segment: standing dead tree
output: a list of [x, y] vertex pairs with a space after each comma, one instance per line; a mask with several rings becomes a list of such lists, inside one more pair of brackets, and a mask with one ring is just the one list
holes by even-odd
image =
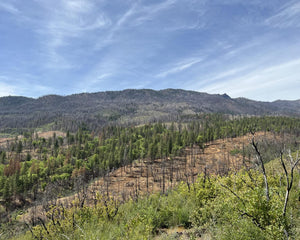
[[263, 160], [262, 156], [258, 148], [258, 142], [255, 142], [255, 132], [251, 132], [253, 136], [252, 135], [252, 140], [251, 142], [252, 146], [254, 149], [256, 153], [256, 157], [259, 162], [260, 163], [264, 178], [265, 186], [265, 192], [267, 200], [268, 202], [270, 199], [269, 190], [268, 179], [267, 181], [267, 176]]
[[[291, 190], [293, 185], [294, 177], [294, 170], [297, 166], [297, 165], [300, 161], [299, 155], [297, 151], [296, 157], [295, 159], [292, 157], [291, 150], [285, 150], [284, 144], [282, 148], [281, 146], [279, 151], [280, 155], [280, 161], [282, 168], [283, 168], [286, 179], [286, 189], [284, 202], [283, 206], [282, 215], [284, 218], [286, 217], [287, 207]], [[254, 137], [254, 133], [252, 133], [253, 137], [251, 143], [256, 153], [256, 157], [261, 166], [262, 171], [263, 173], [265, 185], [265, 189], [267, 201], [271, 200], [270, 199], [269, 191], [269, 187], [268, 183], [267, 176], [263, 160], [261, 153], [258, 148], [258, 144], [255, 140]], [[287, 157], [289, 160], [290, 165], [287, 169], [287, 165], [284, 159], [284, 153], [287, 152]], [[286, 239], [290, 239], [289, 238], [288, 226], [284, 226], [284, 232], [286, 236]]]
[[280, 159], [282, 167], [283, 167], [286, 178], [286, 182], [287, 182], [285, 198], [283, 210], [283, 216], [287, 215], [286, 214], [287, 206], [289, 198], [289, 195], [293, 185], [294, 171], [295, 167], [296, 167], [300, 160], [298, 153], [297, 151], [296, 161], [294, 158], [293, 159], [290, 149], [288, 152], [288, 156], [290, 160], [291, 168], [290, 167], [290, 172], [287, 171], [286, 165], [283, 159], [283, 155], [284, 153], [282, 149], [280, 152]]

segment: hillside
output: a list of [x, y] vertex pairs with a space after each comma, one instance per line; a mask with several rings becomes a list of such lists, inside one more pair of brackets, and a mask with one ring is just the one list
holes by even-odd
[[148, 89], [136, 90], [127, 89], [129, 90], [78, 94], [66, 96], [48, 95], [37, 99], [22, 97], [14, 97], [12, 96], [0, 98], [0, 124], [2, 132], [10, 128], [34, 128], [48, 125], [48, 130], [54, 130], [61, 129], [75, 131], [83, 122], [92, 130], [98, 129], [105, 125], [113, 123], [123, 125], [142, 124], [147, 122], [166, 121], [176, 121], [184, 119], [189, 119], [189, 116], [201, 113], [221, 113], [239, 115], [277, 115], [300, 116], [300, 101], [286, 101], [264, 102], [255, 101], [243, 98], [231, 98], [227, 95], [211, 94], [175, 89], [169, 89], [158, 91]]
[[[185, 124], [176, 123], [168, 124], [157, 123], [133, 127], [109, 126], [104, 128], [97, 134], [80, 128], [76, 133], [54, 131], [50, 132], [24, 132], [23, 136], [2, 139], [0, 147], [0, 224], [5, 239], [21, 234], [21, 239], [60, 239], [62, 235], [67, 235], [69, 239], [78, 239], [74, 234], [78, 233], [76, 229], [69, 229], [67, 223], [90, 232], [93, 236], [85, 239], [96, 239], [100, 234], [94, 235], [94, 231], [87, 228], [93, 220], [96, 228], [115, 227], [106, 235], [101, 233], [101, 239], [148, 239], [156, 236], [161, 229], [179, 226], [188, 230], [192, 227], [200, 227], [201, 232], [206, 233], [207, 227], [213, 227], [207, 234], [215, 234], [214, 225], [209, 222], [215, 218], [208, 216], [204, 220], [197, 209], [207, 205], [208, 200], [214, 206], [215, 199], [222, 210], [223, 206], [219, 204], [226, 197], [230, 202], [237, 203], [233, 195], [228, 194], [228, 188], [235, 190], [235, 185], [226, 179], [233, 172], [233, 178], [241, 168], [246, 167], [248, 173], [241, 177], [242, 182], [246, 181], [240, 192], [247, 191], [255, 200], [258, 196], [265, 205], [262, 177], [259, 172], [248, 172], [257, 169], [257, 159], [249, 143], [252, 137], [249, 132], [256, 132], [255, 136], [265, 163], [277, 157], [280, 150], [285, 151], [285, 162], [290, 159], [288, 149], [294, 152], [299, 148], [300, 124], [299, 118], [281, 117], [260, 117], [238, 118], [230, 120], [219, 114], [206, 114], [202, 119]], [[249, 216], [243, 217], [247, 226], [254, 219], [260, 226], [252, 225], [253, 229], [245, 229], [246, 235], [254, 229], [262, 236], [273, 232], [273, 228], [277, 229], [276, 236], [282, 236], [282, 223], [291, 235], [295, 229], [291, 224], [280, 221], [278, 226], [272, 222], [282, 213], [281, 207], [277, 208], [274, 216], [272, 211], [273, 205], [282, 206], [281, 199], [284, 194], [284, 184], [276, 180], [276, 185], [272, 179], [270, 183], [275, 192], [280, 192], [280, 199], [275, 198], [266, 206], [260, 204], [253, 206], [255, 211], [267, 213], [266, 219], [256, 219], [256, 212], [252, 213], [252, 200], [247, 204], [248, 196], [240, 204]], [[235, 212], [235, 218], [222, 220], [222, 215], [216, 215], [221, 221], [220, 230], [227, 221], [238, 219], [240, 213], [230, 208], [227, 213]], [[139, 231], [130, 232], [131, 227], [126, 223], [131, 222], [141, 227]], [[298, 212], [298, 205], [293, 202], [289, 210]], [[218, 182], [214, 183], [216, 175], [225, 176]], [[194, 200], [204, 196], [203, 203]], [[208, 189], [201, 182], [210, 184]], [[29, 230], [26, 238], [22, 234]], [[205, 178], [199, 181], [199, 174]], [[270, 232], [263, 230], [270, 227]], [[143, 204], [151, 204], [143, 208]], [[264, 239], [280, 239], [272, 237]], [[238, 183], [239, 179], [232, 179]], [[81, 225], [86, 222], [87, 226]], [[130, 216], [130, 220], [125, 219]]]
[[[197, 179], [199, 174], [216, 175], [226, 175], [230, 172], [236, 172], [247, 164], [249, 165], [249, 160], [245, 160], [243, 156], [243, 147], [248, 146], [251, 138], [251, 134], [234, 138], [223, 139], [219, 139], [206, 144], [204, 152], [198, 145], [184, 148], [180, 156], [175, 156], [171, 158], [150, 160], [146, 158], [136, 160], [128, 165], [114, 169], [110, 173], [103, 177], [98, 178], [90, 184], [82, 187], [81, 193], [86, 195], [85, 203], [89, 206], [93, 206], [96, 197], [96, 193], [100, 193], [103, 196], [109, 196], [122, 201], [133, 199], [150, 194], [162, 192], [168, 192], [182, 182], [193, 184]], [[72, 202], [77, 199], [78, 194], [73, 194], [66, 197], [54, 199], [48, 203], [44, 200], [40, 205], [28, 209], [24, 215], [20, 217], [21, 221], [29, 221], [30, 218], [40, 216], [38, 217], [46, 218], [44, 210], [47, 204], [70, 206]], [[256, 134], [256, 138], [261, 140], [264, 139], [272, 138], [272, 134], [268, 132], [266, 133], [260, 132]], [[44, 199], [48, 199], [45, 195]]]

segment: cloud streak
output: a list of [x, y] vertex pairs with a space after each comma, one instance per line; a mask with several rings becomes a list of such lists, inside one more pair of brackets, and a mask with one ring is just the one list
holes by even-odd
[[266, 19], [265, 23], [270, 26], [280, 28], [284, 28], [295, 27], [299, 28], [300, 26], [300, 2], [295, 2], [291, 4], [289, 3], [288, 2], [287, 6], [282, 9], [276, 14], [267, 19]]
[[161, 72], [160, 73], [156, 75], [156, 77], [161, 78], [167, 77], [167, 76], [181, 72], [188, 69], [197, 64], [203, 61], [203, 59], [201, 58], [194, 58], [196, 59], [191, 59], [183, 60], [175, 64], [175, 66], [171, 67], [171, 68]]
[[143, 24], [144, 22], [152, 20], [157, 14], [167, 9], [177, 2], [177, 0], [167, 0], [157, 4], [152, 4], [149, 6], [143, 6], [140, 1], [134, 2], [114, 23], [111, 23], [111, 27], [108, 31], [105, 37], [100, 38], [98, 43], [95, 48], [96, 50], [100, 50], [115, 42], [118, 42], [116, 35], [118, 32], [127, 30], [129, 31], [133, 28], [135, 28]]
[[157, 14], [167, 9], [168, 9], [178, 1], [176, 0], [167, 0], [165, 1], [157, 4], [144, 7], [143, 7], [136, 13], [140, 16], [135, 20], [134, 25], [140, 25], [144, 23], [145, 21], [149, 21], [153, 19]]
[[[238, 75], [231, 79], [226, 81], [222, 81], [213, 84], [209, 84], [205, 87], [200, 90], [205, 91], [212, 93], [220, 93], [225, 92], [234, 97], [238, 97], [242, 96], [252, 98], [254, 98], [250, 96], [256, 96], [255, 100], [256, 99], [263, 100], [267, 97], [271, 100], [278, 100], [278, 90], [286, 93], [290, 91], [291, 97], [286, 96], [286, 99], [294, 100], [293, 96], [300, 88], [300, 82], [298, 81], [300, 72], [299, 69], [300, 62], [300, 58], [279, 64], [263, 69], [257, 69], [245, 75]], [[291, 84], [294, 88], [290, 89]]]
[[13, 5], [9, 3], [0, 2], [0, 11], [1, 9], [11, 14], [16, 15], [20, 14], [20, 13], [19, 9], [18, 9]]
[[48, 40], [43, 43], [45, 51], [44, 55], [48, 58], [48, 63], [44, 66], [54, 69], [71, 69], [79, 65], [69, 60], [69, 52], [64, 51], [64, 48], [71, 46], [75, 43], [85, 39], [89, 34], [102, 29], [108, 28], [111, 23], [110, 19], [103, 14], [96, 11], [96, 7], [94, 1], [70, 0], [69, 0], [59, 2], [59, 8], [53, 10], [52, 3], [48, 2], [44, 3], [42, 6], [45, 12], [50, 13], [44, 20], [43, 28], [39, 28], [37, 31], [41, 38]]

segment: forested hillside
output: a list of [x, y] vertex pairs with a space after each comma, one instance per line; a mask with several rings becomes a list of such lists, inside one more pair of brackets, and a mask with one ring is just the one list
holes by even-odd
[[260, 102], [242, 98], [231, 98], [227, 95], [210, 94], [191, 91], [168, 89], [159, 91], [149, 90], [144, 90], [129, 90], [110, 92], [86, 93], [65, 96], [49, 95], [36, 99], [21, 97], [6, 97], [0, 98], [0, 130], [3, 132], [12, 132], [19, 131], [23, 128], [33, 128], [42, 127], [48, 130], [66, 130], [75, 131], [84, 124], [90, 130], [98, 130], [110, 124], [126, 126], [162, 121], [189, 121], [194, 114], [209, 113], [223, 113], [237, 115], [277, 115], [300, 116], [300, 101], [288, 101]]
[[[64, 235], [71, 239], [78, 239], [83, 234], [89, 234], [85, 239], [147, 239], [156, 235], [165, 228], [182, 226], [196, 237], [204, 233], [222, 240], [238, 232], [240, 218], [243, 233], [239, 236], [256, 236], [260, 239], [280, 239], [286, 234], [299, 237], [295, 223], [300, 219], [297, 214], [299, 186], [295, 184], [286, 213], [283, 214], [285, 188], [284, 173], [280, 168], [267, 174], [270, 187], [269, 200], [265, 195], [263, 175], [259, 171], [261, 165], [256, 156], [261, 156], [265, 163], [282, 156], [284, 161], [288, 164], [299, 159], [294, 153], [299, 148], [300, 122], [299, 118], [278, 117], [262, 117], [240, 118], [229, 120], [227, 116], [216, 114], [203, 114], [199, 119], [186, 123], [157, 123], [134, 127], [108, 126], [96, 133], [81, 128], [76, 132], [54, 132], [49, 137], [36, 132], [26, 132], [21, 136], [9, 139], [1, 143], [0, 165], [1, 233], [6, 239], [27, 229], [29, 238], [64, 239]], [[254, 145], [251, 146], [251, 138], [239, 145], [232, 141], [233, 146], [228, 154], [240, 156], [235, 168], [225, 167], [231, 157], [225, 153], [222, 167], [216, 172], [213, 165], [209, 166], [204, 154], [213, 141], [219, 139], [226, 140], [252, 133]], [[116, 174], [115, 168], [121, 174], [113, 178], [119, 181], [129, 173], [135, 180], [131, 191], [122, 191], [122, 186], [118, 186], [120, 195], [114, 195], [109, 185], [113, 182], [109, 175]], [[152, 195], [148, 183], [151, 179], [156, 183], [156, 190], [163, 195]], [[97, 191], [87, 185], [98, 180], [102, 185], [102, 191]], [[57, 202], [58, 197], [75, 195], [75, 199], [72, 204], [67, 199]], [[141, 188], [139, 177], [144, 176], [147, 187]], [[40, 207], [48, 213], [42, 216], [38, 214]], [[199, 165], [197, 157], [208, 164]], [[184, 182], [175, 189], [171, 191], [179, 182]], [[258, 151], [253, 151], [253, 146], [258, 146]], [[224, 177], [216, 177], [215, 172]], [[100, 229], [95, 236], [95, 228]], [[196, 181], [198, 174], [203, 175]], [[26, 209], [31, 209], [28, 216]], [[175, 168], [180, 165], [181, 170]]]

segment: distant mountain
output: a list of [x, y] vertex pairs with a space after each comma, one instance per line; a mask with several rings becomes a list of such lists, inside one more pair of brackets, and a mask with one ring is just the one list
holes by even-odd
[[90, 128], [95, 129], [111, 123], [116, 123], [124, 125], [133, 125], [156, 121], [175, 121], [185, 116], [189, 116], [200, 113], [221, 113], [239, 115], [277, 115], [300, 116], [300, 100], [292, 101], [285, 101], [263, 102], [251, 100], [244, 98], [231, 98], [226, 94], [221, 95], [217, 94], [211, 94], [175, 89], [167, 89], [158, 91], [147, 89], [137, 90], [130, 89], [126, 90], [76, 94], [67, 96], [49, 95], [37, 99], [22, 97], [16, 97], [12, 96], [0, 98], [0, 129], [15, 128], [34, 128], [47, 125], [53, 128], [75, 129], [81, 124], [86, 123]]

